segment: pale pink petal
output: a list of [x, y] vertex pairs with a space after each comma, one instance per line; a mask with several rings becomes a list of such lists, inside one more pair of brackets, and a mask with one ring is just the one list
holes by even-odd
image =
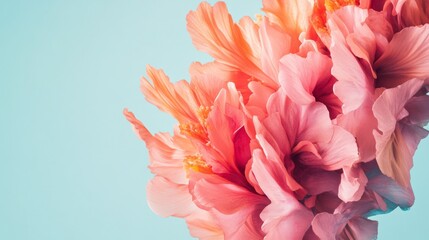
[[[252, 171], [260, 187], [270, 200], [283, 200], [283, 191], [296, 191], [302, 189], [302, 188], [290, 174], [286, 168], [282, 160], [278, 156], [274, 150], [265, 139], [262, 135], [258, 135], [257, 138], [261, 145], [264, 152], [259, 149], [255, 149], [252, 154], [253, 154]], [[266, 179], [262, 177], [262, 174], [268, 174], [272, 177]], [[262, 164], [266, 166], [262, 169], [258, 166]]]
[[[192, 186], [192, 193], [194, 202], [200, 207], [207, 210], [213, 209], [214, 213], [226, 235], [234, 235], [238, 230], [242, 234], [248, 235], [257, 232], [262, 222], [254, 221], [252, 220], [255, 214], [259, 215], [262, 206], [266, 205], [268, 201], [265, 197], [251, 192], [247, 189], [220, 177], [212, 175], [196, 181]], [[244, 227], [250, 223], [255, 225]]]
[[242, 95], [245, 102], [247, 102], [251, 93], [251, 92], [248, 86], [251, 79], [251, 77], [241, 71], [215, 61], [206, 64], [202, 64], [197, 62], [192, 64], [190, 68], [191, 81], [190, 85], [194, 92], [201, 105], [206, 106], [211, 106], [219, 93], [220, 89], [225, 88], [228, 81], [229, 82], [233, 82], [238, 90]]
[[271, 201], [271, 204], [264, 209], [261, 214], [261, 218], [264, 222], [262, 226], [262, 230], [267, 233], [266, 238], [269, 239], [280, 239], [281, 236], [288, 236], [289, 239], [302, 239], [309, 226], [312, 219], [313, 215], [307, 208], [297, 201], [295, 197], [287, 186], [284, 179], [288, 178], [287, 175], [289, 175], [279, 161], [273, 161], [271, 156], [264, 157], [259, 150], [255, 150], [254, 155], [252, 169], [260, 187]]
[[372, 110], [372, 105], [371, 101], [367, 101], [359, 108], [347, 114], [343, 115], [339, 115], [336, 120], [337, 120], [337, 124], [355, 136], [359, 151], [359, 157], [361, 162], [365, 162], [372, 161], [375, 157], [375, 141], [374, 137], [372, 133], [377, 126], [377, 121], [374, 116]]
[[[360, 8], [356, 6], [351, 5], [347, 5], [340, 8], [328, 14], [327, 18], [326, 25], [330, 31], [330, 33], [333, 42], [341, 43], [345, 43], [346, 38], [349, 34], [354, 32], [357, 29], [361, 28], [363, 24], [368, 17], [368, 10]], [[327, 44], [328, 47], [332, 46], [331, 44]]]
[[350, 166], [359, 159], [358, 150], [354, 136], [350, 133], [342, 128], [337, 126], [333, 126], [333, 130], [334, 129], [331, 141], [327, 143], [321, 142], [319, 144], [319, 152], [324, 162], [320, 164], [320, 168], [327, 170], [333, 170], [341, 168], [345, 166]]
[[341, 229], [346, 225], [346, 221], [341, 215], [337, 214], [331, 214], [324, 212], [316, 215], [312, 221], [312, 228], [314, 232], [320, 239], [321, 240], [330, 240], [337, 239], [336, 237], [340, 230]]
[[314, 232], [321, 240], [344, 239], [368, 239], [361, 237], [372, 236], [376, 230], [377, 222], [368, 220], [361, 217], [365, 214], [376, 207], [375, 203], [371, 201], [366, 200], [364, 201], [355, 202], [344, 204], [344, 203], [337, 207], [333, 215], [332, 214], [325, 212], [317, 214], [312, 222], [312, 227]]
[[334, 92], [343, 103], [342, 109], [344, 114], [350, 113], [350, 112], [359, 108], [372, 93], [374, 88], [373, 85], [373, 81], [363, 69], [355, 57], [344, 44], [333, 44], [330, 49], [333, 63], [332, 74], [338, 81], [334, 86]]
[[291, 41], [292, 42], [291, 49], [292, 52], [297, 52], [300, 46], [299, 35], [303, 32], [307, 32], [310, 27], [309, 16], [311, 15], [313, 8], [313, 2], [306, 0], [263, 0], [263, 10], [267, 15], [270, 21], [276, 24], [282, 28], [284, 32], [288, 33], [292, 36]]
[[376, 77], [376, 74], [372, 68], [372, 65], [374, 61], [377, 48], [377, 41], [376, 37], [372, 31], [366, 24], [361, 27], [356, 29], [356, 31], [348, 35], [346, 39], [348, 45], [353, 54], [357, 57], [362, 59], [366, 61], [368, 67], [369, 67], [373, 77]]
[[246, 105], [246, 110], [247, 115], [260, 117], [262, 119], [267, 116], [266, 115], [266, 105], [269, 98], [275, 91], [272, 90], [274, 89], [269, 88], [258, 82], [254, 81], [250, 82], [248, 86], [252, 93], [249, 98], [249, 100]]
[[185, 218], [191, 235], [201, 240], [224, 240], [224, 234], [217, 221], [210, 212], [200, 209], [198, 209], [193, 213]]
[[[418, 79], [412, 79], [397, 87], [385, 90], [375, 102], [373, 108], [374, 114], [378, 121], [378, 128], [379, 132], [374, 131], [374, 136], [376, 140], [376, 146], [377, 152], [376, 159], [381, 171], [386, 175], [391, 177], [403, 186], [410, 186], [410, 170], [413, 164], [411, 160], [418, 142], [424, 135], [413, 135], [406, 132], [412, 129], [398, 125], [398, 121], [409, 115], [404, 107], [407, 102], [420, 90], [424, 82]], [[415, 139], [414, 144], [410, 144], [410, 139]]]
[[215, 62], [204, 64], [198, 62], [194, 62], [190, 67], [190, 73], [191, 77], [190, 86], [194, 91], [196, 97], [201, 105], [206, 106], [211, 106], [213, 103], [216, 97], [222, 88], [226, 87], [227, 82], [232, 79], [236, 79], [238, 78], [234, 72], [226, 66]]
[[[297, 140], [308, 140], [314, 143], [319, 142], [329, 142], [332, 138], [335, 130], [331, 121], [328, 110], [324, 104], [317, 102], [315, 102], [309, 105], [297, 107], [298, 113], [289, 112], [287, 117], [290, 121], [292, 117], [296, 119], [290, 122], [297, 122], [298, 128], [298, 133]], [[290, 104], [291, 108], [294, 104]]]
[[[357, 149], [354, 136], [340, 127], [333, 125], [326, 107], [322, 103], [314, 102], [308, 105], [299, 105], [287, 100], [284, 93], [281, 88], [277, 93], [272, 96], [267, 104], [268, 112], [273, 113], [262, 122], [266, 128], [274, 138], [278, 144], [270, 144], [275, 147], [280, 146], [278, 153], [287, 155], [290, 152], [286, 149], [290, 146], [296, 159], [306, 165], [322, 168], [326, 170], [333, 170], [340, 169], [344, 166], [351, 165], [353, 162], [358, 160]], [[284, 130], [278, 126], [279, 119]], [[277, 119], [272, 116], [278, 115]]]
[[[267, 202], [266, 198], [257, 194], [251, 192], [247, 189], [220, 177], [212, 175], [198, 180], [195, 182], [191, 192], [197, 205], [202, 208], [208, 210], [213, 208], [223, 214], [232, 214], [236, 212], [242, 212], [242, 217], [244, 218], [254, 210], [256, 205], [263, 204]], [[245, 219], [240, 220], [245, 221]]]
[[152, 135], [148, 130], [142, 123], [142, 122], [138, 120], [132, 112], [128, 111], [128, 109], [124, 109], [123, 112], [123, 113], [127, 120], [131, 123], [134, 130], [140, 139], [144, 141], [147, 141], [152, 138]]
[[150, 159], [149, 157], [150, 163], [149, 167], [153, 174], [159, 175], [175, 183], [182, 184], [186, 184], [188, 181], [186, 177], [186, 172], [184, 168], [183, 161], [189, 156], [196, 154], [196, 149], [192, 143], [187, 139], [176, 134], [172, 137], [167, 133], [159, 133], [154, 136], [153, 137], [140, 121], [135, 118], [134, 114], [125, 109], [124, 114], [129, 122], [132, 124], [135, 130], [143, 141], [146, 143], [149, 153]]
[[279, 61], [281, 57], [290, 52], [291, 43], [291, 39], [289, 35], [284, 32], [277, 26], [269, 23], [268, 19], [264, 19], [261, 25], [259, 32], [261, 40], [262, 51], [261, 56], [261, 65], [264, 72], [273, 79], [277, 79], [279, 70]]
[[374, 67], [377, 72], [376, 86], [390, 88], [399, 85], [410, 79], [415, 78], [425, 79], [429, 77], [429, 72], [426, 70], [429, 69], [429, 24], [422, 26], [405, 28], [400, 32], [394, 35], [383, 54], [375, 63]]
[[195, 211], [196, 207], [192, 200], [192, 197], [188, 189], [188, 185], [184, 184], [177, 184], [170, 181], [160, 176], [155, 176], [149, 183], [147, 187], [147, 198], [148, 204], [151, 209], [158, 214], [163, 217], [173, 216], [182, 218], [187, 216]]
[[356, 201], [360, 200], [365, 190], [368, 180], [363, 170], [359, 167], [347, 166], [343, 168], [343, 172], [341, 176], [341, 182], [339, 186], [338, 197], [345, 202], [349, 202]]
[[[342, 107], [344, 115], [359, 108], [372, 93], [374, 90], [372, 77], [370, 72], [366, 72], [364, 68], [360, 63], [354, 54], [357, 54], [370, 62], [373, 57], [376, 44], [372, 33], [369, 28], [363, 25], [368, 16], [368, 11], [354, 6], [346, 6], [336, 11], [328, 16], [327, 25], [331, 33], [331, 40], [328, 44], [333, 64], [332, 74], [338, 81], [334, 86], [334, 92], [344, 105]], [[361, 41], [362, 37], [367, 40]], [[351, 48], [348, 44], [352, 44]]]
[[[243, 212], [238, 212], [231, 214], [223, 214], [216, 211], [213, 211], [221, 226], [224, 232], [224, 239], [240, 239], [259, 240], [263, 238], [264, 234], [261, 229], [262, 221], [259, 215], [264, 205], [256, 205], [254, 210], [243, 218]], [[244, 219], [244, 222], [241, 220]]]
[[[279, 81], [281, 85], [285, 90], [288, 97], [297, 104], [309, 104], [315, 101], [319, 101], [325, 104], [330, 110], [331, 108], [334, 116], [338, 115], [341, 107], [341, 103], [337, 97], [333, 93], [332, 87], [336, 81], [331, 74], [332, 62], [329, 57], [317, 52], [309, 52], [306, 58], [291, 54], [287, 55], [281, 59], [279, 78]], [[311, 67], [312, 71], [305, 71]]]
[[[266, 140], [275, 151], [278, 154], [279, 158], [283, 158], [291, 153], [291, 148], [293, 147], [294, 141], [291, 137], [290, 139], [287, 133], [289, 131], [283, 127], [282, 120], [280, 113], [276, 112], [270, 114], [267, 118], [263, 120], [262, 124], [259, 124], [259, 120], [256, 118], [254, 122], [257, 133], [263, 135]], [[294, 127], [291, 123], [288, 127]]]
[[298, 240], [302, 239], [310, 226], [311, 222], [313, 218], [313, 214], [307, 208], [302, 205], [292, 196], [290, 200], [279, 202], [273, 202], [264, 209], [261, 214], [261, 219], [265, 222], [262, 226], [262, 230], [267, 233], [265, 239], [284, 239], [285, 235], [289, 239], [294, 240]]

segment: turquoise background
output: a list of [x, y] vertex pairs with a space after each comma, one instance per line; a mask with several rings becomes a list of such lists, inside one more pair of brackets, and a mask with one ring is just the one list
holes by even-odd
[[[185, 17], [188, 11], [197, 7], [199, 1], [194, 0], [86, 1], [38, 1], [2, 0], [0, 6], [0, 239], [8, 240], [129, 239], [190, 239], [186, 226], [182, 220], [173, 218], [164, 219], [151, 212], [146, 203], [145, 186], [152, 176], [147, 168], [147, 152], [143, 143], [139, 141], [122, 115], [122, 108], [127, 107], [146, 123], [152, 132], [169, 131], [175, 122], [168, 116], [147, 103], [139, 91], [139, 78], [145, 74], [145, 65], [150, 64], [156, 67], [162, 67], [173, 80], [188, 79], [188, 68], [192, 61], [209, 61], [210, 58], [194, 49], [185, 28]], [[416, 198], [416, 203], [410, 211], [396, 211], [389, 215], [380, 217], [379, 239], [424, 239], [428, 224], [427, 220], [429, 197], [427, 186], [429, 179], [427, 158], [429, 143], [427, 139], [420, 144], [412, 174]], [[235, 19], [260, 12], [261, 1], [229, 0], [228, 5]]]

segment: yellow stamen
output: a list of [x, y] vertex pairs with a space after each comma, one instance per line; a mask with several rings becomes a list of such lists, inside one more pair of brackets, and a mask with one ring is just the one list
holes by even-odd
[[210, 141], [208, 139], [207, 126], [207, 119], [209, 114], [211, 110], [211, 108], [206, 106], [200, 106], [197, 110], [197, 118], [198, 116], [199, 123], [190, 122], [188, 123], [183, 123], [179, 125], [180, 133], [187, 136], [194, 138], [206, 143]]
[[195, 154], [197, 155], [187, 155], [183, 161], [184, 166], [187, 173], [188, 176], [190, 172], [191, 171], [198, 172], [207, 174], [212, 173], [212, 171], [211, 166], [206, 163], [199, 154]]
[[197, 114], [200, 122], [202, 126], [206, 128], [207, 126], [207, 119], [209, 114], [211, 110], [211, 107], [204, 106], [200, 106], [197, 110]]
[[326, 10], [332, 12], [342, 7], [350, 5], [355, 5], [359, 4], [358, 1], [359, 0], [325, 0], [325, 6]]
[[314, 6], [312, 18], [311, 20], [314, 27], [319, 33], [328, 33], [328, 30], [326, 26], [326, 12], [334, 12], [334, 11], [339, 9], [342, 7], [350, 5], [359, 5], [359, 0], [324, 0], [326, 1], [319, 3], [317, 0]]
[[189, 137], [190, 137], [206, 142], [208, 138], [208, 135], [205, 128], [198, 123], [187, 123], [185, 124], [181, 124], [179, 125], [180, 133]]

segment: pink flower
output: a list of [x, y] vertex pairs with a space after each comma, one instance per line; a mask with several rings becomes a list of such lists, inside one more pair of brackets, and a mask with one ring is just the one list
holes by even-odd
[[377, 235], [377, 222], [367, 219], [373, 215], [390, 212], [397, 207], [408, 208], [415, 202], [409, 177], [414, 153], [421, 139], [429, 133], [424, 127], [429, 121], [429, 28], [424, 1], [319, 0], [315, 1], [263, 0], [263, 11], [267, 14], [254, 21], [246, 16], [235, 24], [222, 1], [212, 6], [204, 2], [187, 16], [187, 27], [196, 48], [211, 55], [215, 61], [206, 64], [194, 63], [190, 69], [191, 81], [171, 82], [163, 71], [147, 66], [148, 79], [142, 78], [141, 89], [147, 100], [176, 119], [178, 123], [172, 136], [167, 133], [152, 134], [130, 111], [124, 110], [125, 116], [149, 150], [150, 170], [155, 175], [147, 187], [149, 205], [158, 215], [185, 218], [192, 236], [206, 240], [221, 239], [374, 239]]

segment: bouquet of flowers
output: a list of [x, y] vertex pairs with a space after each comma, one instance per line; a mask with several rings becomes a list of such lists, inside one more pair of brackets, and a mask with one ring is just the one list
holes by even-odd
[[187, 16], [187, 27], [196, 48], [211, 55], [214, 60], [208, 63], [193, 63], [190, 68], [191, 81], [171, 82], [162, 70], [147, 66], [147, 77], [141, 80], [141, 89], [147, 100], [162, 110], [172, 115], [178, 122], [173, 135], [166, 133], [151, 134], [147, 129], [132, 113], [125, 109], [124, 114], [148, 148], [150, 157], [150, 169], [155, 176], [147, 186], [148, 202], [152, 210], [162, 216], [173, 216], [185, 219], [191, 235], [200, 239], [373, 239], [377, 237], [377, 222], [367, 218], [373, 215], [387, 213], [398, 207], [403, 209], [412, 206], [414, 197], [410, 181], [410, 170], [413, 164], [413, 156], [420, 140], [429, 134], [423, 127], [429, 122], [429, 4], [423, 0], [262, 0], [264, 14], [253, 19], [247, 16], [234, 23], [223, 1], [212, 5], [204, 2]]

